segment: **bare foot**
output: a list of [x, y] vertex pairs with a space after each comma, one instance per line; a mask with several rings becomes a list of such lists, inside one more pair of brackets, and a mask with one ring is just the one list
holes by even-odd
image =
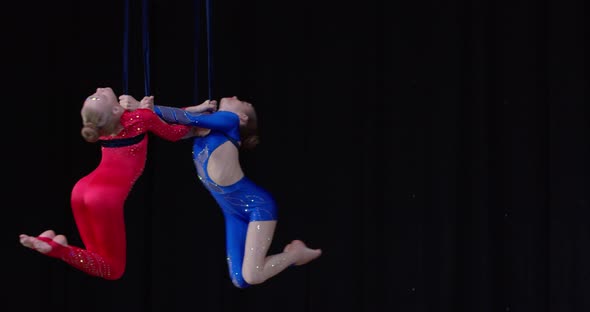
[[61, 235], [56, 235], [53, 239], [53, 241], [59, 244], [66, 246], [68, 246], [68, 244], [67, 240], [65, 236], [60, 234]]
[[24, 246], [37, 251], [44, 254], [49, 253], [52, 249], [52, 247], [47, 243], [35, 237], [26, 235], [24, 234], [19, 235], [20, 243]]
[[299, 254], [299, 260], [293, 264], [297, 266], [303, 265], [319, 257], [322, 253], [321, 249], [311, 249], [307, 247], [303, 241], [299, 240], [294, 240], [284, 247], [284, 252], [293, 252]]
[[[37, 251], [44, 254], [48, 253], [52, 250], [52, 246], [46, 242], [41, 240], [36, 237], [27, 235], [22, 233], [19, 237], [20, 243], [24, 246]], [[62, 235], [56, 235], [54, 231], [48, 230], [38, 235], [41, 237], [45, 237], [50, 238], [57, 243], [62, 245], [67, 246], [67, 239]]]

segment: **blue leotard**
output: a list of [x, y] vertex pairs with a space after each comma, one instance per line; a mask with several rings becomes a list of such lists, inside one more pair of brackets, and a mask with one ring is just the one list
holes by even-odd
[[275, 202], [269, 192], [254, 183], [246, 177], [231, 185], [221, 186], [215, 183], [209, 176], [207, 169], [209, 159], [214, 150], [225, 142], [230, 141], [238, 148], [240, 140], [239, 123], [239, 117], [234, 112], [220, 111], [210, 114], [200, 114], [187, 112], [179, 108], [163, 106], [155, 106], [154, 110], [158, 116], [170, 123], [195, 126], [212, 130], [206, 136], [194, 138], [193, 147], [193, 159], [199, 179], [212, 195], [221, 208], [225, 219], [226, 227], [226, 242], [227, 260], [232, 281], [237, 287], [244, 288], [249, 286], [242, 277], [242, 268], [248, 223], [252, 221], [265, 221], [277, 219], [277, 210]]

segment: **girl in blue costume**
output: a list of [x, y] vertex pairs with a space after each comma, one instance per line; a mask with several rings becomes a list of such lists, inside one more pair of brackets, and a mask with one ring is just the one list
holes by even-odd
[[[283, 252], [272, 255], [266, 255], [272, 242], [277, 220], [277, 209], [273, 197], [264, 189], [252, 182], [244, 173], [239, 160], [239, 149], [252, 149], [259, 143], [257, 132], [257, 119], [255, 110], [251, 103], [239, 100], [236, 96], [220, 99], [218, 110], [210, 113], [202, 113], [202, 107], [193, 106], [182, 109], [164, 106], [150, 106], [158, 116], [168, 123], [188, 125], [208, 130], [193, 140], [193, 158], [199, 180], [209, 191], [219, 205], [225, 218], [227, 258], [231, 280], [236, 287], [243, 288], [256, 284], [260, 284], [292, 265], [303, 265], [321, 256], [321, 249], [310, 249], [301, 240], [294, 240], [284, 247]], [[124, 108], [133, 109], [139, 107], [140, 103], [131, 98], [121, 104]], [[211, 101], [207, 104], [217, 108], [217, 101]]]

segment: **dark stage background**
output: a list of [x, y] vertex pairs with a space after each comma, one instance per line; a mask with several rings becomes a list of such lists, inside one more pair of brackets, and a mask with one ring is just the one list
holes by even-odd
[[[232, 286], [226, 268], [223, 218], [219, 209], [195, 178], [189, 140], [171, 144], [152, 135], [145, 174], [139, 179], [127, 202], [128, 260], [126, 274], [118, 281], [102, 281], [20, 246], [19, 233], [37, 234], [49, 228], [68, 235], [71, 243], [81, 245], [69, 206], [70, 190], [76, 181], [97, 166], [100, 146], [87, 143], [80, 137], [82, 100], [97, 87], [112, 86], [119, 95], [122, 91], [123, 1], [67, 1], [24, 3], [3, 12], [5, 112], [11, 123], [3, 125], [4, 270], [3, 311], [388, 311], [485, 312], [489, 311], [590, 312], [589, 115], [587, 105], [585, 7], [581, 1], [358, 1], [212, 1], [213, 98], [237, 95], [254, 103], [261, 118], [262, 145], [243, 157], [248, 176], [274, 194], [281, 210], [272, 253], [296, 237], [324, 250], [322, 257], [306, 266], [292, 268], [260, 285], [242, 290]], [[151, 0], [150, 4], [151, 90], [159, 105], [185, 106], [207, 98], [206, 45], [195, 51], [195, 9], [192, 1]], [[139, 99], [144, 96], [140, 1], [131, 1], [130, 58], [130, 93]], [[195, 53], [199, 58], [195, 84]]]

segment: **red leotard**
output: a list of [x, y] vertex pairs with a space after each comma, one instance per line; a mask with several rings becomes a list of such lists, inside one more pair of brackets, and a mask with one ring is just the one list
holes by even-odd
[[[70, 245], [66, 247], [45, 239], [53, 248], [47, 255], [61, 259], [72, 266], [89, 274], [109, 280], [119, 279], [124, 273], [126, 262], [126, 236], [124, 220], [124, 203], [132, 187], [143, 171], [145, 166], [147, 155], [148, 136], [146, 135], [139, 143], [120, 147], [101, 147], [101, 160], [97, 168], [77, 182], [73, 188], [71, 195], [71, 203], [74, 217], [82, 240], [87, 249]], [[179, 141], [191, 128], [183, 125], [173, 125], [163, 122], [155, 113], [148, 109], [139, 109], [134, 111], [125, 111], [121, 117], [121, 124], [125, 127], [118, 135], [101, 137], [101, 141], [109, 141], [134, 137], [143, 133], [151, 132], [164, 139], [171, 141]]]

